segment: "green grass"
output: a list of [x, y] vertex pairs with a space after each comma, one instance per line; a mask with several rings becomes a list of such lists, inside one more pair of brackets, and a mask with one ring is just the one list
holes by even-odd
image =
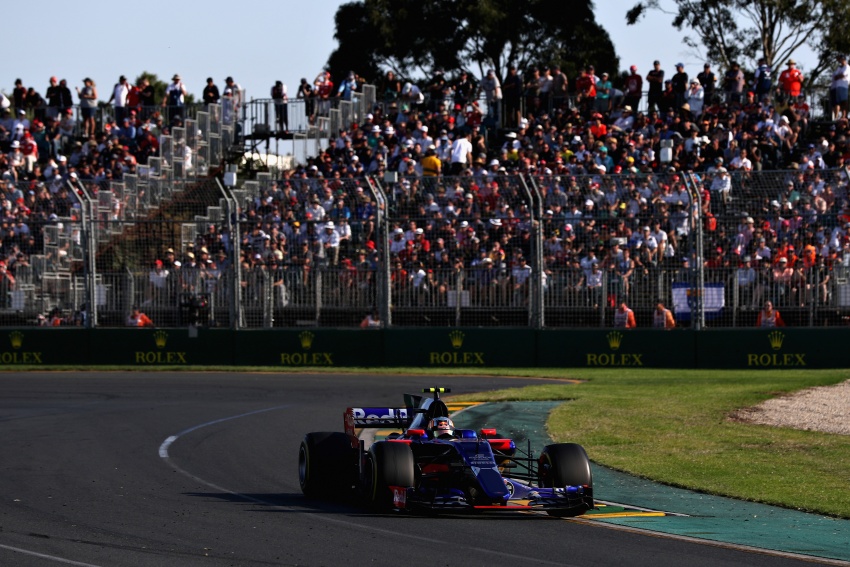
[[[727, 419], [730, 413], [784, 393], [815, 386], [830, 385], [850, 379], [850, 370], [714, 371], [638, 369], [634, 370], [576, 369], [473, 369], [451, 369], [455, 375], [513, 376], [556, 379], [549, 384], [454, 397], [458, 400], [506, 401], [565, 400], [550, 416], [547, 426], [554, 440], [582, 443], [595, 463], [675, 486], [850, 519], [850, 437], [741, 423]], [[101, 367], [86, 370], [257, 372], [291, 373], [320, 372], [446, 376], [449, 369], [401, 368], [304, 368], [184, 367], [165, 368]], [[582, 380], [577, 384], [564, 382], [558, 379]], [[82, 370], [69, 366], [61, 370]]]
[[777, 395], [810, 387], [834, 384], [850, 378], [850, 370], [805, 371], [675, 371], [642, 369], [629, 371], [577, 370], [561, 373], [584, 381], [576, 385], [556, 384], [513, 389], [462, 397], [486, 401], [570, 400], [551, 413], [547, 426], [554, 440], [582, 443], [593, 461], [621, 471], [684, 488], [836, 516], [850, 519], [850, 436], [837, 435], [739, 423], [727, 418], [732, 411], [756, 404]]

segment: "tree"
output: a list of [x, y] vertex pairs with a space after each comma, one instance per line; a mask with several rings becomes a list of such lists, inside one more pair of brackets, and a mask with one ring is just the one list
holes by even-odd
[[[727, 68], [734, 62], [753, 69], [761, 56], [775, 69], [781, 68], [801, 46], [808, 45], [819, 54], [818, 65], [807, 73], [809, 82], [815, 81], [835, 57], [832, 45], [839, 46], [846, 37], [846, 19], [850, 11], [845, 0], [674, 0], [675, 11], [667, 11], [658, 0], [647, 0], [638, 3], [626, 13], [628, 25], [636, 24], [648, 10], [658, 10], [673, 15], [673, 25], [679, 30], [686, 30], [695, 34], [685, 36], [682, 42], [699, 54], [703, 48], [705, 58]], [[831, 43], [826, 37], [832, 37]]]
[[592, 0], [530, 0], [523, 2], [504, 0], [363, 0], [342, 5], [336, 15], [336, 38], [340, 45], [329, 59], [332, 73], [354, 70], [365, 75], [386, 68], [405, 78], [430, 77], [436, 69], [456, 70], [465, 69], [480, 77], [491, 67], [502, 78], [509, 64], [523, 70], [534, 64], [559, 64], [573, 77], [581, 65], [592, 64], [615, 75], [620, 65], [608, 33], [595, 22]]

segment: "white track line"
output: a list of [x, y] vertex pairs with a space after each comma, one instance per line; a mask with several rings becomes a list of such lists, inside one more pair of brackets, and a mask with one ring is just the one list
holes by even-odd
[[45, 554], [29, 550], [11, 546], [0, 544], [0, 549], [2, 549], [15, 552], [34, 557], [68, 565], [83, 567], [100, 567], [100, 566], [93, 564], [75, 561], [60, 557]]

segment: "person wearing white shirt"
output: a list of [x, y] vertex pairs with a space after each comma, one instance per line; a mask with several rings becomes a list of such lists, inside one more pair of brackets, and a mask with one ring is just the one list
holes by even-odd
[[121, 124], [126, 114], [127, 101], [129, 94], [129, 85], [125, 76], [121, 75], [119, 78], [119, 82], [114, 85], [112, 96], [110, 98], [106, 103], [112, 103], [114, 108], [116, 124]]
[[324, 225], [324, 229], [320, 236], [320, 240], [321, 244], [324, 249], [326, 257], [330, 266], [336, 266], [339, 259], [340, 235], [335, 229], [335, 225], [333, 221], [329, 221]]
[[464, 135], [457, 138], [452, 145], [451, 156], [451, 171], [453, 175], [459, 175], [471, 165], [473, 148], [470, 139], [470, 132], [466, 132]]
[[667, 233], [662, 229], [658, 220], [653, 220], [652, 225], [652, 229], [650, 232], [650, 237], [654, 239], [659, 249], [658, 254], [659, 259], [665, 259], [675, 256], [675, 249], [670, 244]]
[[739, 154], [731, 160], [729, 165], [731, 169], [736, 170], [743, 170], [741, 171], [751, 172], [753, 168], [752, 162], [748, 157], [748, 153], [746, 149], [741, 149]]
[[732, 186], [731, 185], [731, 179], [728, 174], [727, 170], [723, 167], [719, 167], [711, 183], [710, 192], [719, 194], [721, 201], [725, 203], [729, 201]]
[[843, 54], [838, 56], [839, 66], [833, 73], [830, 89], [830, 97], [833, 106], [832, 115], [833, 120], [843, 119], [847, 118], [848, 101], [848, 87], [850, 87], [850, 69], [847, 63], [847, 57]]
[[697, 79], [693, 79], [690, 83], [690, 86], [686, 94], [688, 104], [691, 112], [695, 118], [699, 118], [703, 111], [704, 103], [704, 89]]

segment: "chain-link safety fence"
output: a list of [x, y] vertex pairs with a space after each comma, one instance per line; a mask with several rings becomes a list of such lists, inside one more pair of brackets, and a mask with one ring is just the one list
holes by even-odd
[[143, 166], [132, 164], [120, 180], [57, 176], [47, 184], [6, 182], [0, 272], [0, 324], [7, 326], [58, 324], [122, 326], [135, 304], [162, 328], [192, 325], [250, 328], [315, 326], [354, 327], [368, 316], [386, 326], [610, 327], [618, 324], [623, 302], [634, 312], [638, 328], [658, 323], [659, 306], [670, 309], [679, 328], [755, 327], [766, 302], [771, 302], [788, 325], [804, 327], [844, 325], [850, 316], [850, 209], [846, 208], [848, 177], [844, 170], [749, 171], [716, 169], [697, 175], [678, 173], [587, 176], [510, 174], [480, 170], [456, 177], [386, 175], [382, 178], [351, 178], [260, 174], [237, 189], [223, 187], [215, 177], [197, 177], [220, 160], [221, 140], [235, 134], [218, 107], [198, 114], [163, 138], [160, 155]]

